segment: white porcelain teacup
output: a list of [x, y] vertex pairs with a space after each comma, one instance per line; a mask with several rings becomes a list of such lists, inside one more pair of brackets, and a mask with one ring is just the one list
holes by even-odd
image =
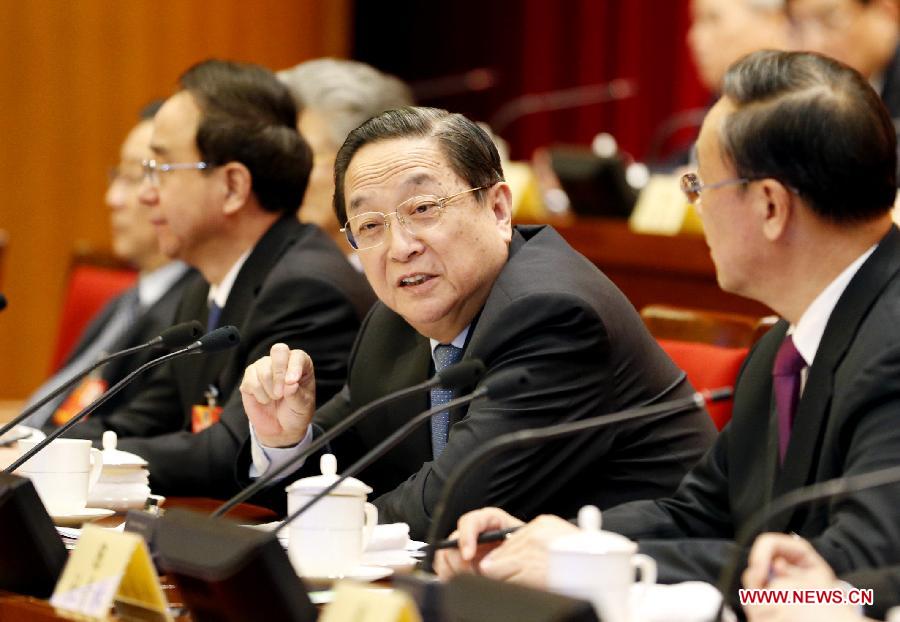
[[[72, 515], [84, 510], [86, 505], [89, 491], [99, 479], [103, 465], [102, 454], [99, 450], [92, 448], [91, 441], [79, 439], [55, 439], [20, 467], [17, 472], [31, 480], [49, 514], [56, 516]], [[40, 441], [34, 440], [20, 440], [18, 446], [22, 455], [34, 447]]]
[[[355, 478], [349, 478], [289, 525], [289, 557], [299, 575], [309, 577], [341, 577], [349, 574], [360, 565], [363, 552], [377, 522], [377, 508], [366, 501], [366, 496], [373, 490]], [[324, 454], [320, 461], [321, 475], [298, 480], [286, 488], [288, 495], [288, 515], [301, 508], [318, 493], [338, 479], [336, 460], [332, 454]]]
[[648, 556], [637, 553], [637, 544], [618, 534], [600, 530], [600, 512], [595, 506], [584, 506], [579, 513], [578, 520], [582, 532], [558, 539], [550, 545], [548, 572], [548, 587], [553, 591], [592, 602], [599, 618], [605, 622], [630, 622], [632, 618], [630, 608], [632, 587], [635, 582], [635, 571], [640, 570], [640, 582], [644, 591], [656, 582], [657, 570], [655, 561]]

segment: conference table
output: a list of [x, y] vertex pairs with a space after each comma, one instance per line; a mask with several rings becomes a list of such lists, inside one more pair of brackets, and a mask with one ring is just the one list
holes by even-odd
[[[0, 622], [25, 621], [39, 621], [78, 620], [76, 616], [54, 608], [47, 600], [6, 592], [0, 591]], [[238, 522], [248, 524], [258, 524], [275, 520], [278, 516], [271, 510], [250, 504], [241, 504], [229, 513], [228, 517]], [[222, 502], [214, 499], [191, 497], [173, 497], [166, 500], [164, 508], [184, 508], [205, 514], [211, 513]], [[166, 597], [175, 620], [184, 621], [192, 620], [184, 609], [178, 588], [163, 575], [160, 579]], [[113, 527], [124, 521], [124, 515], [117, 514], [97, 521], [99, 525]], [[109, 620], [117, 620], [116, 615], [110, 615]]]

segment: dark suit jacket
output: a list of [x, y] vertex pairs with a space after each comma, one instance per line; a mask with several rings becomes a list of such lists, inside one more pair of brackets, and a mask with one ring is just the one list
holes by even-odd
[[[159, 335], [163, 330], [173, 325], [176, 312], [185, 288], [195, 279], [199, 278], [195, 270], [189, 269], [152, 305], [139, 316], [128, 330], [109, 350], [115, 352], [143, 344]], [[100, 368], [100, 377], [110, 386], [120, 381], [129, 373], [141, 365], [163, 353], [158, 349], [148, 349], [113, 360]], [[64, 367], [81, 354], [96, 339], [115, 311], [122, 297], [132, 290], [127, 290], [107, 303], [86, 327], [75, 346], [61, 366]], [[101, 417], [128, 403], [139, 391], [141, 385], [133, 383], [114, 396], [94, 413], [94, 417]], [[45, 431], [49, 432], [55, 427], [51, 421], [45, 425]]]
[[839, 577], [856, 588], [873, 590], [874, 604], [865, 607], [865, 613], [868, 617], [881, 620], [885, 618], [888, 610], [900, 604], [900, 564], [890, 567], [855, 571]]
[[[853, 278], [832, 312], [808, 375], [783, 466], [777, 466], [777, 425], [773, 411], [771, 372], [775, 356], [788, 327], [782, 320], [752, 349], [736, 384], [733, 417], [705, 458], [686, 476], [674, 496], [659, 500], [626, 504], [604, 513], [604, 527], [640, 541], [641, 550], [657, 558], [661, 583], [697, 579], [715, 582], [723, 566], [737, 553], [732, 538], [771, 499], [808, 484], [900, 464], [900, 323], [900, 232], [894, 227]], [[900, 486], [887, 486], [810, 507], [800, 507], [770, 521], [766, 530], [796, 533], [808, 539], [840, 575], [853, 569], [900, 563]]]
[[900, 45], [898, 45], [890, 62], [885, 69], [882, 77], [883, 81], [880, 94], [881, 98], [895, 122], [900, 118]]
[[[301, 224], [292, 216], [286, 216], [275, 223], [259, 241], [240, 270], [221, 315], [219, 325], [234, 324], [241, 332], [240, 346], [217, 354], [183, 357], [159, 368], [145, 383], [139, 395], [125, 407], [104, 418], [94, 418], [72, 430], [78, 436], [97, 439], [105, 429], [114, 429], [120, 436], [119, 448], [142, 455], [149, 463], [151, 489], [158, 494], [171, 495], [231, 496], [238, 488], [234, 473], [237, 451], [250, 433], [237, 388], [247, 365], [266, 355], [274, 343], [282, 342], [308, 352], [314, 361], [318, 382], [317, 400], [325, 401], [341, 388], [346, 378], [347, 359], [361, 321], [375, 297], [365, 281], [323, 232], [314, 226]], [[204, 394], [212, 384], [219, 390], [219, 401], [224, 407], [220, 422], [197, 434], [190, 433], [192, 406], [207, 403]], [[208, 284], [199, 282], [186, 291], [175, 321], [197, 320], [206, 323]]]
[[[487, 368], [487, 378], [503, 369], [522, 368], [530, 370], [535, 384], [517, 397], [496, 401], [485, 399], [452, 414], [449, 441], [439, 459], [433, 462], [429, 423], [359, 475], [373, 489], [380, 522], [407, 521], [413, 538], [425, 538], [437, 500], [450, 473], [461, 460], [485, 442], [503, 433], [579, 419], [688, 393], [692, 390], [678, 369], [647, 332], [633, 307], [613, 284], [548, 226], [516, 227], [508, 259], [468, 337], [464, 358], [482, 359]], [[620, 425], [567, 441], [537, 446], [503, 455], [467, 480], [453, 514], [486, 505], [499, 505], [524, 518], [551, 511], [569, 513], [590, 501], [606, 507], [631, 499], [668, 495], [714, 439], [714, 429], [706, 412], [692, 411], [667, 419]], [[348, 386], [315, 414], [314, 422], [326, 430], [357, 408], [386, 394], [425, 380], [433, 373], [430, 342], [380, 302], [367, 317], [352, 354]], [[349, 465], [417, 413], [429, 408], [429, 396], [425, 392], [371, 415], [337, 439], [333, 446], [341, 469]], [[319, 461], [311, 459], [295, 477], [317, 471]], [[597, 486], [595, 474], [602, 473], [602, 485]], [[276, 492], [283, 500], [283, 483]]]

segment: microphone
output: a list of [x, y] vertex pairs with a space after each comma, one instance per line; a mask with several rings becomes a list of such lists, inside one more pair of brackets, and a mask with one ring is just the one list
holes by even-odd
[[500, 135], [504, 129], [519, 118], [535, 113], [577, 108], [594, 104], [613, 102], [632, 97], [638, 92], [634, 80], [619, 78], [606, 83], [595, 84], [520, 96], [513, 99], [502, 106], [490, 120], [489, 125], [496, 134]]
[[6, 308], [7, 304], [7, 300], [5, 296], [1, 292], [0, 294], [0, 311], [4, 310]]
[[432, 572], [436, 545], [442, 536], [451, 531], [454, 517], [448, 510], [454, 494], [467, 475], [489, 459], [512, 448], [538, 444], [571, 436], [608, 425], [654, 415], [672, 415], [689, 409], [702, 408], [706, 401], [713, 402], [730, 398], [733, 392], [731, 386], [699, 392], [686, 397], [629, 409], [615, 413], [600, 415], [581, 420], [553, 425], [541, 428], [524, 430], [504, 434], [490, 441], [471, 454], [455, 468], [446, 482], [435, 509], [428, 537], [429, 546], [422, 564], [426, 571]]
[[23, 421], [50, 401], [74, 386], [93, 370], [111, 361], [152, 347], [163, 346], [171, 349], [183, 347], [196, 340], [202, 333], [202, 325], [195, 320], [178, 324], [166, 329], [158, 336], [143, 344], [122, 350], [102, 357], [69, 380], [27, 408], [10, 421], [0, 427], [0, 437], [4, 434]]
[[[224, 616], [226, 610], [231, 616], [259, 617], [261, 606], [267, 609], [265, 619], [314, 619], [314, 611], [308, 600], [303, 582], [298, 578], [277, 538], [278, 530], [296, 518], [343, 481], [388, 451], [422, 422], [427, 420], [434, 414], [466, 403], [485, 395], [500, 397], [519, 390], [526, 381], [525, 372], [500, 372], [471, 393], [419, 414], [349, 468], [332, 486], [328, 487], [280, 524], [275, 530], [265, 532], [238, 526], [228, 521], [203, 517], [186, 510], [172, 509], [159, 519], [159, 523], [151, 530], [163, 569], [179, 585], [185, 603], [199, 618], [201, 614]], [[481, 364], [451, 372], [471, 379], [482, 368]], [[264, 590], [268, 596], [261, 605], [260, 600], [246, 597]], [[443, 376], [441, 372], [418, 388]]]
[[257, 479], [254, 483], [241, 491], [214, 511], [211, 518], [222, 516], [239, 504], [250, 498], [290, 469], [294, 468], [347, 429], [354, 425], [371, 412], [384, 406], [389, 403], [414, 393], [439, 386], [450, 389], [471, 386], [477, 383], [484, 373], [485, 368], [482, 362], [476, 359], [468, 359], [455, 364], [437, 373], [429, 380], [384, 396], [358, 409], [315, 440], [307, 447], [287, 463]]
[[97, 409], [131, 382], [140, 374], [149, 369], [184, 355], [215, 352], [236, 346], [240, 340], [239, 333], [234, 326], [225, 326], [216, 329], [185, 347], [151, 360], [137, 368], [70, 419], [67, 423], [55, 429], [31, 449], [25, 453], [1, 472], [10, 474], [50, 443]]
[[527, 371], [520, 369], [502, 370], [486, 380], [483, 385], [467, 395], [456, 398], [444, 404], [433, 407], [413, 417], [382, 442], [363, 456], [347, 469], [331, 484], [312, 497], [309, 501], [280, 523], [272, 533], [276, 533], [292, 522], [348, 478], [357, 474], [392, 449], [424, 422], [430, 420], [433, 415], [468, 403], [485, 396], [495, 399], [501, 399], [515, 394], [530, 386], [530, 376]]
[[778, 497], [752, 515], [738, 533], [735, 539], [736, 550], [729, 564], [724, 568], [719, 581], [719, 590], [722, 595], [722, 603], [715, 620], [720, 620], [725, 605], [726, 595], [733, 592], [744, 550], [749, 546], [752, 539], [764, 529], [765, 524], [777, 516], [800, 505], [846, 496], [866, 490], [900, 482], [900, 466], [896, 466], [847, 477], [840, 477], [799, 488]]
[[416, 101], [425, 101], [482, 91], [492, 88], [498, 82], [497, 71], [484, 67], [469, 70], [462, 73], [437, 77], [415, 82], [410, 85], [415, 97]]

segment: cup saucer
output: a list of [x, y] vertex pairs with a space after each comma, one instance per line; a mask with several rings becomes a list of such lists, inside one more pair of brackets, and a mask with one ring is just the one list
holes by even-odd
[[72, 513], [62, 514], [50, 514], [55, 525], [65, 527], [76, 527], [80, 526], [84, 523], [111, 516], [115, 513], [112, 509], [98, 508], [85, 507]]
[[350, 580], [362, 582], [373, 582], [387, 577], [393, 574], [394, 570], [391, 568], [380, 566], [368, 566], [360, 565], [347, 574], [341, 577], [318, 577], [302, 576], [303, 580], [316, 587], [326, 587], [336, 581], [343, 580]]

